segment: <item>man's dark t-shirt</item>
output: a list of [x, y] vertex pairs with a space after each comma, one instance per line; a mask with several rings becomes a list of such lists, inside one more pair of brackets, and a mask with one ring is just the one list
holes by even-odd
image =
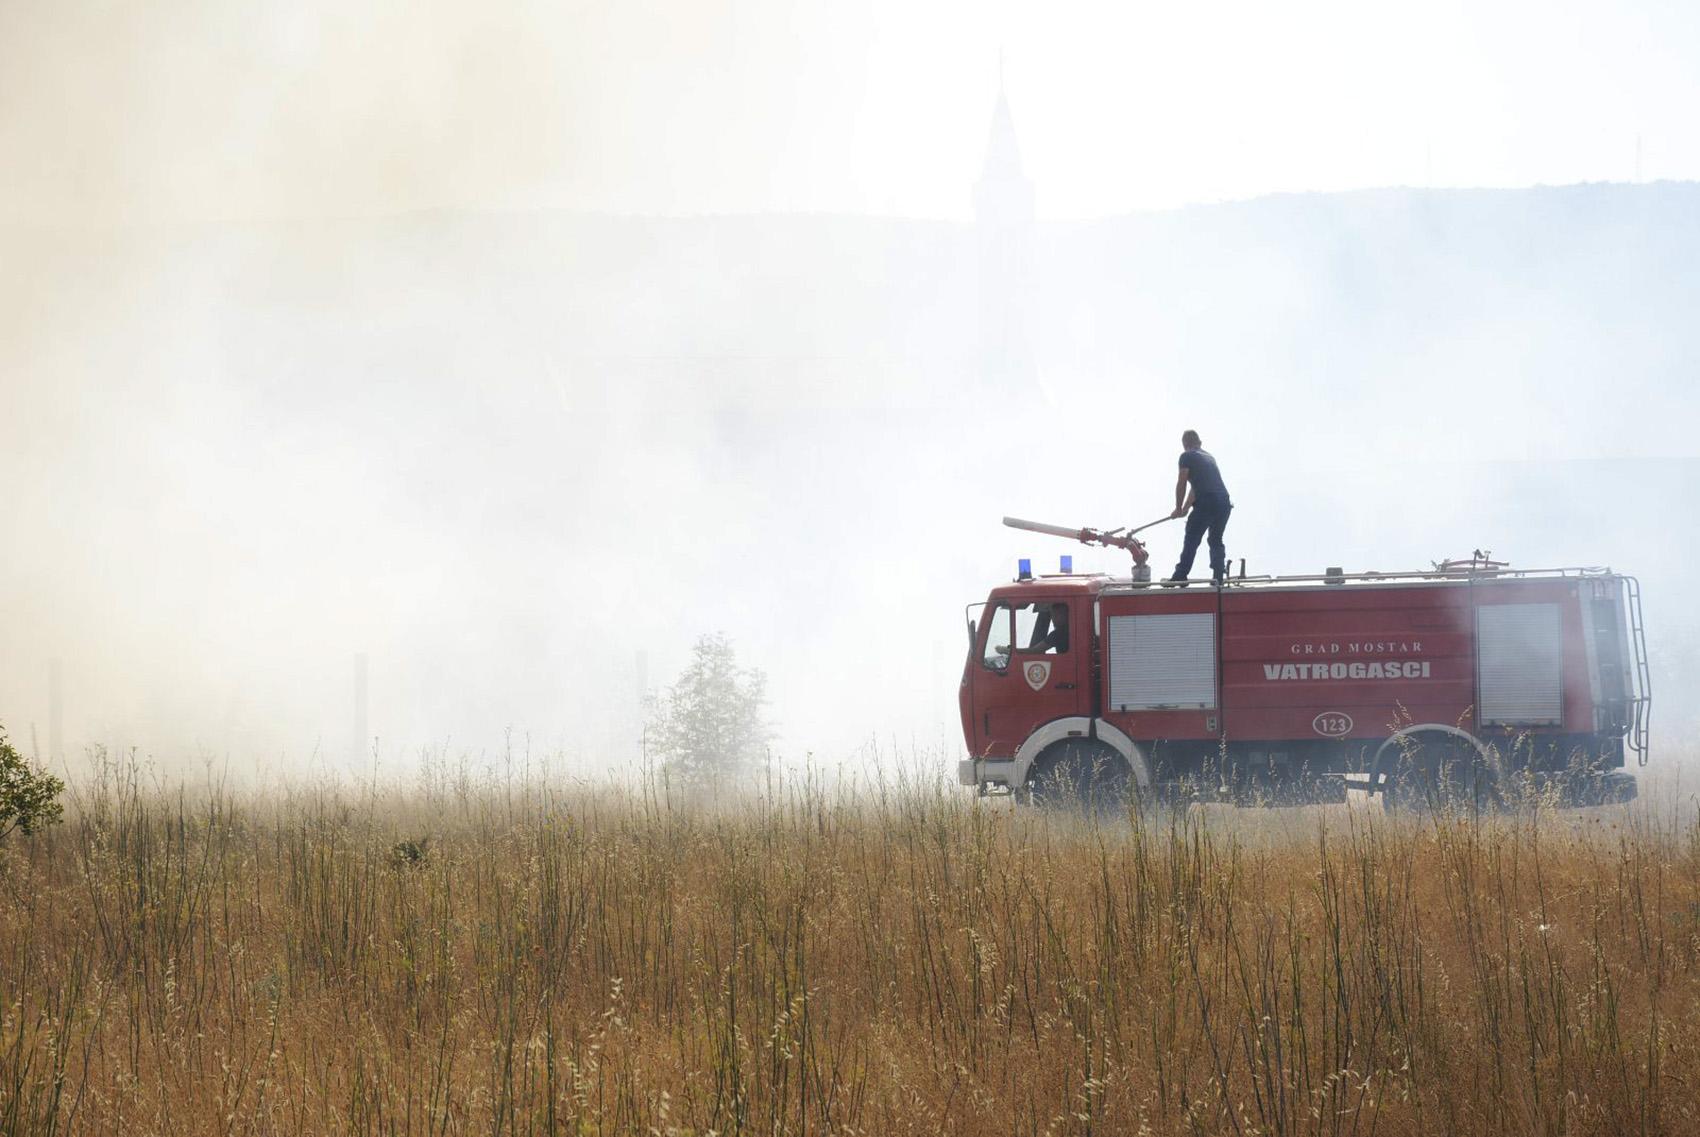
[[1183, 451], [1179, 460], [1179, 467], [1189, 471], [1189, 480], [1196, 496], [1214, 493], [1226, 497], [1228, 492], [1213, 455], [1201, 449]]

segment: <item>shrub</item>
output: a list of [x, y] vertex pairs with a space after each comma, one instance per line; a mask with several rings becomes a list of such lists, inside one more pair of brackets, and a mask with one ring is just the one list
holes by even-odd
[[421, 837], [399, 841], [391, 848], [391, 862], [398, 867], [420, 868], [424, 866], [429, 856], [430, 836]]
[[761, 671], [739, 667], [732, 646], [723, 634], [703, 635], [694, 643], [691, 662], [665, 695], [652, 703], [645, 735], [646, 756], [659, 758], [666, 773], [690, 784], [722, 784], [755, 771], [766, 756], [766, 746], [771, 732], [762, 714], [765, 703], [765, 676]]
[[7, 740], [4, 730], [0, 727], [0, 841], [16, 829], [28, 836], [42, 826], [56, 823], [62, 820], [63, 806], [56, 800], [65, 787], [60, 779], [33, 766]]

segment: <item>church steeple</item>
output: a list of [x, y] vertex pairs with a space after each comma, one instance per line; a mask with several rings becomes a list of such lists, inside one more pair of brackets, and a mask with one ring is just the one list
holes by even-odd
[[1000, 52], [998, 90], [982, 170], [974, 189], [974, 204], [979, 238], [982, 377], [994, 390], [1026, 393], [1037, 380], [1027, 329], [1027, 314], [1032, 288], [1032, 235], [1034, 216], [1034, 186], [1024, 171], [1006, 91]]
[[1003, 60], [1000, 52], [999, 69], [999, 85], [981, 174], [974, 191], [976, 215], [981, 224], [1022, 224], [1031, 222], [1033, 214], [1033, 182], [1025, 176], [1003, 77]]

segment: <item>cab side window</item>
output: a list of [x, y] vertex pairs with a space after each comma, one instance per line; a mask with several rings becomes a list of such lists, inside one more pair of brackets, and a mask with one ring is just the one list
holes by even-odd
[[1006, 602], [987, 608], [982, 618], [982, 665], [988, 669], [1000, 672], [1006, 671], [1010, 662], [1011, 646], [1015, 641], [1012, 637], [1011, 608]]
[[1069, 608], [1067, 602], [1037, 601], [1018, 606], [1014, 613], [1018, 651], [1024, 654], [1061, 654], [1068, 652], [1070, 639]]

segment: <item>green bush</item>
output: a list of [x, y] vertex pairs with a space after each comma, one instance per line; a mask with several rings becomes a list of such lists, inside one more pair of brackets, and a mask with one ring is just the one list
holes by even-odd
[[0, 841], [16, 829], [29, 836], [42, 826], [57, 823], [62, 819], [63, 806], [56, 800], [65, 787], [62, 780], [31, 765], [7, 740], [4, 730], [0, 727]]

